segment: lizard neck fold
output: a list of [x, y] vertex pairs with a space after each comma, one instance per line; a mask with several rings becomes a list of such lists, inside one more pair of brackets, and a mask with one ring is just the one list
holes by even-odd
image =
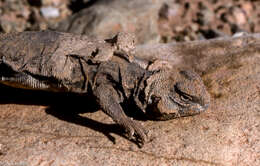
[[146, 110], [148, 103], [146, 91], [147, 86], [150, 86], [147, 84], [149, 84], [148, 80], [156, 73], [158, 73], [158, 71], [146, 71], [146, 73], [145, 71], [141, 80], [140, 78], [140, 80], [136, 86], [136, 88], [135, 88], [133, 96], [134, 96], [134, 100], [137, 106], [138, 106], [145, 114]]

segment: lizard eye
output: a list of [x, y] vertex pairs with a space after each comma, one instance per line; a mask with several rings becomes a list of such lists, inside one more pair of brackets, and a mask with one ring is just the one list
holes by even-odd
[[186, 101], [191, 101], [192, 99], [192, 97], [182, 94], [181, 96], [180, 94], [181, 100]]
[[180, 89], [182, 88], [178, 87], [181, 85], [180, 84], [176, 84], [174, 87], [174, 91], [178, 94], [179, 94], [180, 99], [185, 102], [193, 101], [193, 97], [187, 94], [181, 90]]

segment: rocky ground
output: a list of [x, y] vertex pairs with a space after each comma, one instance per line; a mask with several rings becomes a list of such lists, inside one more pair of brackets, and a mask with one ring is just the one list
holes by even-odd
[[[187, 49], [183, 46], [173, 53], [185, 51], [180, 57], [187, 57], [195, 52], [198, 57], [189, 58], [190, 63], [202, 76], [211, 94], [212, 102], [209, 110], [201, 115], [166, 121], [141, 121], [150, 132], [152, 140], [141, 149], [134, 143], [126, 139], [123, 131], [114, 124], [110, 118], [95, 108], [84, 99], [78, 96], [63, 94], [52, 94], [40, 92], [31, 92], [0, 86], [0, 166], [55, 165], [242, 165], [260, 165], [260, 57], [259, 38], [258, 42], [236, 42], [237, 52], [228, 52], [229, 48], [221, 50], [221, 47], [214, 53], [206, 49], [197, 50]], [[162, 43], [210, 39], [218, 37], [227, 37], [242, 31], [250, 33], [260, 32], [260, 1], [251, 0], [185, 0], [181, 1], [177, 0], [110, 0], [0, 0], [0, 30], [5, 33], [17, 31], [51, 29], [102, 37], [110, 36], [119, 31], [129, 31], [136, 34], [138, 44], [151, 44]], [[247, 46], [249, 51], [245, 56], [243, 48]], [[240, 57], [234, 60], [240, 63], [234, 63], [232, 57]], [[149, 51], [153, 52], [152, 48], [147, 47]], [[140, 45], [139, 48], [146, 47], [146, 45]]]
[[185, 41], [214, 38], [221, 36], [227, 36], [242, 31], [253, 33], [260, 31], [260, 1], [251, 0], [233, 0], [229, 1], [221, 0], [185, 0], [181, 1], [177, 0], [149, 0], [143, 1], [134, 0], [130, 2], [126, 2], [126, 0], [110, 0], [109, 2], [105, 0], [0, 0], [0, 27], [1, 31], [6, 33], [15, 31], [36, 30], [42, 30], [50, 28], [56, 29], [62, 31], [67, 31], [76, 33], [80, 33], [97, 36], [108, 36], [114, 34], [119, 31], [132, 31], [137, 35], [139, 43], [156, 42]]

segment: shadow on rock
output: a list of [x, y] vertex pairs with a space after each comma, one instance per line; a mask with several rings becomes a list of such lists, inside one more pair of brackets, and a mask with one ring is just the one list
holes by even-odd
[[122, 135], [122, 133], [124, 133], [123, 129], [117, 127], [119, 126], [115, 124], [107, 124], [90, 119], [91, 118], [84, 117], [80, 115], [75, 111], [74, 112], [75, 108], [71, 110], [68, 106], [66, 109], [66, 106], [50, 106], [46, 109], [46, 113], [51, 115], [59, 119], [67, 122], [76, 124], [82, 126], [87, 127], [94, 130], [99, 132], [103, 134], [111, 141], [115, 144], [115, 138], [110, 134], [113, 133], [114, 133], [118, 135]]
[[[95, 112], [100, 109], [98, 105], [93, 97], [87, 95], [83, 95], [67, 93], [58, 93], [48, 92], [42, 91], [28, 90], [13, 88], [0, 84], [0, 89], [1, 93], [0, 98], [0, 104], [15, 104], [32, 105], [36, 105], [47, 106], [46, 110], [45, 110], [47, 114], [51, 115], [61, 120], [71, 123], [90, 128], [103, 134], [111, 141], [115, 144], [115, 138], [110, 134], [113, 133], [123, 137], [127, 139], [125, 131], [116, 124], [107, 124], [93, 120], [89, 118], [81, 116], [80, 113], [91, 113]], [[136, 117], [139, 117], [139, 119], [144, 119], [143, 115], [138, 115], [141, 113], [136, 113], [135, 109], [131, 107], [128, 107], [129, 113], [125, 114]], [[131, 141], [139, 146], [139, 143], [133, 140]]]

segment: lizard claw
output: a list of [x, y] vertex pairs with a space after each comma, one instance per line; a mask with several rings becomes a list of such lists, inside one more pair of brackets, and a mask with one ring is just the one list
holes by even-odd
[[132, 140], [136, 139], [137, 142], [143, 144], [147, 141], [148, 134], [148, 130], [147, 132], [142, 125], [134, 121], [129, 119], [127, 122], [126, 126], [125, 126], [128, 136], [129, 139]]

